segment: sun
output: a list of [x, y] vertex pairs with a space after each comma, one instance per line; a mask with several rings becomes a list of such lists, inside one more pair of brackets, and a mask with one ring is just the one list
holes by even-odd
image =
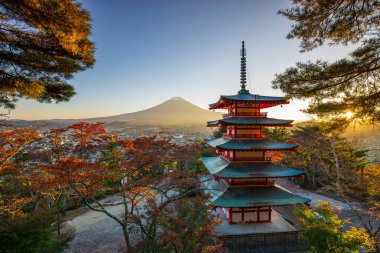
[[349, 111], [347, 111], [345, 115], [345, 117], [349, 119], [353, 117], [354, 116], [353, 112]]

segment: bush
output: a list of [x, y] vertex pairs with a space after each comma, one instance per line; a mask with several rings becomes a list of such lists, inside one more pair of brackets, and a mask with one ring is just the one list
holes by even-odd
[[58, 240], [54, 233], [51, 225], [54, 221], [54, 217], [53, 214], [43, 212], [32, 216], [28, 215], [28, 216], [12, 218], [0, 218], [0, 252], [8, 253], [26, 253], [39, 252], [44, 253], [55, 252], [59, 252], [63, 250], [64, 244]]
[[366, 248], [369, 250], [373, 250], [374, 242], [366, 232], [364, 228], [358, 228], [351, 226], [350, 229], [343, 230], [343, 226], [348, 224], [350, 220], [340, 220], [336, 212], [340, 209], [337, 207], [332, 207], [329, 202], [324, 202], [320, 201], [316, 206], [315, 209], [310, 209], [304, 206], [300, 206], [300, 208], [296, 210], [296, 214], [298, 223], [303, 230], [303, 239], [307, 242], [310, 247], [310, 253], [359, 253], [362, 248]]

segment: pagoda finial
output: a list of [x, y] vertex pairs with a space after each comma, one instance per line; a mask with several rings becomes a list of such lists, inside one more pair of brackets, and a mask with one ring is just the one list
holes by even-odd
[[242, 41], [242, 48], [240, 53], [241, 55], [241, 71], [240, 75], [241, 91], [240, 89], [239, 93], [249, 93], [248, 89], [247, 91], [246, 88], [246, 54], [245, 43], [246, 42]]

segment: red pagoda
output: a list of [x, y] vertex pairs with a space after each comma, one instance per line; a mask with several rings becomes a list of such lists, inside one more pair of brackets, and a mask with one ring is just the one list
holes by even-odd
[[250, 93], [246, 88], [246, 51], [243, 40], [241, 52], [241, 74], [240, 78], [241, 90], [235, 95], [222, 95], [216, 103], [210, 105], [210, 109], [223, 109], [227, 110], [222, 119], [216, 121], [208, 122], [208, 127], [225, 127], [226, 131], [222, 137], [206, 139], [205, 143], [214, 148], [219, 156], [213, 157], [201, 157], [202, 161], [212, 176], [205, 181], [206, 189], [211, 195], [211, 204], [215, 207], [221, 209], [229, 224], [255, 223], [262, 222], [271, 222], [272, 207], [304, 203], [310, 202], [310, 199], [293, 194], [275, 184], [275, 178], [294, 177], [299, 177], [303, 175], [302, 171], [285, 167], [271, 162], [270, 151], [294, 151], [298, 145], [271, 141], [263, 132], [263, 127], [290, 127], [293, 120], [287, 120], [268, 118], [267, 113], [260, 111], [263, 109], [289, 103], [284, 97], [263, 96]]

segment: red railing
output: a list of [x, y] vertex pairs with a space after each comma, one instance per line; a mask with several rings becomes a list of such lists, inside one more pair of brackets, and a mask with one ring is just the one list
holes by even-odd
[[228, 180], [229, 184], [232, 186], [245, 186], [262, 185], [273, 185], [274, 183], [274, 181], [272, 179], [268, 178], [261, 178], [263, 179], [247, 180], [237, 180], [231, 179], [233, 180]]
[[238, 157], [232, 158], [223, 152], [218, 154], [222, 156], [226, 159], [230, 161], [248, 161], [246, 162], [255, 161], [270, 161], [273, 159], [270, 157]]
[[268, 135], [264, 134], [231, 134], [225, 133], [224, 135], [225, 137], [238, 138], [268, 138]]
[[222, 117], [235, 116], [250, 116], [254, 117], [252, 116], [259, 117], [267, 117], [267, 112], [230, 112], [222, 115], [224, 116]]
[[232, 160], [236, 161], [270, 161], [272, 160], [271, 157], [234, 157], [236, 158]]

